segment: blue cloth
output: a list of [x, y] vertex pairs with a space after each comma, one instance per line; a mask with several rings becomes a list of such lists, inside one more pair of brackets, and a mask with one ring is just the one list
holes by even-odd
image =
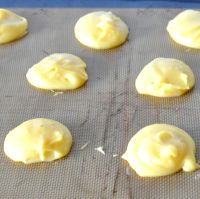
[[43, 8], [47, 7], [54, 8], [63, 8], [61, 7], [70, 8], [81, 8], [85, 7], [90, 8], [99, 8], [97, 7], [106, 8], [104, 7], [114, 8], [152, 8], [200, 8], [200, 0], [165, 0], [161, 1], [157, 0], [151, 1], [145, 0], [147, 1], [129, 0], [0, 0], [0, 7], [15, 8], [29, 8], [27, 7], [33, 8], [38, 7]]

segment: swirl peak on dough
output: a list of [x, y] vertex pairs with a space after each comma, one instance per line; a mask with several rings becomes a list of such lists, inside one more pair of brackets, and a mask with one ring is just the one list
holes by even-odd
[[135, 170], [138, 175], [145, 177], [153, 177], [169, 175], [174, 173], [182, 169], [187, 172], [192, 171], [199, 169], [199, 165], [196, 163], [195, 156], [195, 145], [193, 139], [183, 130], [172, 125], [166, 124], [153, 124], [143, 128], [135, 134], [132, 138], [129, 143], [126, 151], [122, 158], [128, 161], [129, 165]]
[[96, 49], [108, 49], [113, 48], [120, 45], [125, 42], [126, 39], [128, 35], [128, 26], [118, 17], [111, 12], [99, 11], [97, 12], [93, 12], [85, 15], [78, 20], [76, 24], [74, 29], [75, 33], [75, 37], [83, 44], [86, 46]]
[[167, 30], [169, 34], [172, 38], [173, 40], [182, 45], [193, 48], [200, 49], [200, 13], [199, 11], [191, 10], [185, 10], [176, 16], [173, 20], [169, 21], [168, 25], [167, 26]]
[[15, 13], [5, 9], [0, 9], [0, 44], [2, 44], [7, 43], [22, 37], [27, 33], [28, 24], [27, 20], [23, 17], [16, 15]]
[[195, 78], [193, 73], [189, 66], [187, 65], [183, 62], [179, 60], [170, 58], [156, 58], [144, 67], [136, 79], [135, 84], [138, 93], [160, 97], [172, 97], [179, 96], [185, 93], [193, 87], [195, 82]]
[[56, 90], [62, 90], [75, 89], [80, 87], [86, 82], [88, 78], [87, 74], [85, 70], [86, 66], [85, 62], [75, 55], [62, 53], [56, 53], [46, 57], [29, 69], [26, 75], [27, 79], [29, 83], [36, 87], [43, 89]]

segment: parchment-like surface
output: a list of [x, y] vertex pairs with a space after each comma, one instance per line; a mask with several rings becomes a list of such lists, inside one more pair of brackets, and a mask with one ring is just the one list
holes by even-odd
[[[111, 9], [114, 13], [121, 17], [127, 24], [130, 30], [128, 41], [123, 45], [114, 49], [103, 51], [93, 50], [83, 46], [75, 39], [73, 30], [76, 22], [81, 16], [93, 10], [81, 9], [18, 9], [14, 11], [28, 19], [29, 23], [29, 34], [22, 39], [7, 45], [0, 46], [0, 162], [0, 198], [5, 199], [96, 199], [187, 199], [200, 199], [200, 171], [189, 173], [180, 172], [174, 175], [158, 178], [140, 178], [133, 172], [127, 171], [127, 163], [120, 158], [125, 151], [129, 140], [138, 130], [147, 125], [155, 123], [166, 123], [175, 125], [187, 131], [194, 138], [197, 148], [197, 159], [200, 158], [200, 55], [200, 51], [192, 50], [174, 43], [169, 37], [166, 31], [167, 23], [181, 10], [159, 9]], [[42, 117], [56, 120], [67, 126], [72, 133], [74, 142], [72, 150], [68, 157], [51, 163], [46, 163], [27, 165], [12, 162], [4, 155], [3, 148], [4, 138], [9, 131], [24, 121], [35, 117]], [[181, 97], [165, 99], [138, 95], [134, 85], [137, 76], [143, 66], [157, 57], [179, 58], [191, 67], [196, 77], [196, 86], [191, 92]], [[33, 88], [27, 81], [25, 75], [29, 67], [36, 63], [46, 56], [52, 53], [70, 53], [81, 57], [87, 64], [89, 79], [86, 85], [76, 91], [68, 91], [63, 94], [56, 95], [52, 92], [44, 91]], [[106, 154], [104, 155], [94, 149], [102, 145]], [[82, 151], [81, 148], [85, 143], [89, 143]]]

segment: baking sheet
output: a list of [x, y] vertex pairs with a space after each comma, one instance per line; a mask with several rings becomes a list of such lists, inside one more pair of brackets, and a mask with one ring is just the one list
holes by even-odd
[[[157, 178], [141, 178], [128, 169], [128, 164], [119, 157], [125, 152], [129, 140], [138, 130], [147, 125], [154, 123], [164, 123], [173, 124], [185, 130], [194, 138], [197, 149], [197, 159], [200, 159], [200, 141], [199, 137], [200, 125], [200, 79], [199, 66], [200, 60], [199, 51], [180, 46], [172, 41], [165, 30], [168, 22], [182, 10], [164, 9], [111, 9], [114, 13], [121, 17], [127, 24], [130, 30], [128, 41], [123, 45], [115, 49], [99, 51], [87, 48], [80, 44], [74, 37], [73, 29], [76, 22], [82, 15], [95, 10], [87, 9], [15, 9], [14, 11], [28, 19], [29, 23], [29, 34], [21, 40], [0, 47], [0, 148], [0, 198], [5, 199], [33, 199], [76, 199], [80, 198], [89, 199], [108, 199], [112, 198], [121, 199], [196, 199], [200, 198], [200, 171], [188, 173], [180, 172], [174, 175]], [[38, 117], [50, 118], [60, 122], [67, 126], [72, 133], [74, 142], [72, 150], [68, 157], [51, 163], [46, 163], [27, 165], [12, 162], [3, 153], [3, 142], [6, 135], [10, 130], [26, 120]], [[196, 76], [196, 85], [192, 92], [180, 97], [165, 99], [138, 95], [134, 86], [134, 82], [141, 68], [156, 57], [166, 57], [179, 59], [189, 64]], [[87, 64], [87, 69], [89, 80], [85, 86], [79, 89], [55, 96], [55, 93], [36, 89], [29, 85], [25, 77], [28, 68], [49, 54], [56, 53], [71, 53], [81, 57]], [[94, 149], [102, 146], [106, 154], [104, 155]], [[85, 143], [89, 143], [82, 151], [81, 148]]]

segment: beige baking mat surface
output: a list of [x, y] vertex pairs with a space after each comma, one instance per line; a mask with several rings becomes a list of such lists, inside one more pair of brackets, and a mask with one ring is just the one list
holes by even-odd
[[[174, 175], [158, 178], [141, 178], [127, 169], [127, 164], [120, 157], [125, 151], [129, 140], [138, 130], [147, 125], [154, 123], [166, 123], [173, 124], [185, 130], [194, 138], [197, 148], [197, 159], [200, 159], [200, 51], [191, 50], [176, 44], [170, 39], [165, 29], [167, 24], [181, 10], [161, 9], [111, 9], [114, 13], [118, 15], [128, 24], [130, 31], [128, 41], [123, 45], [115, 49], [103, 51], [92, 50], [81, 45], [74, 37], [73, 29], [76, 21], [81, 16], [93, 10], [85, 9], [16, 9], [17, 13], [27, 18], [29, 22], [29, 34], [22, 39], [7, 45], [0, 46], [0, 166], [0, 198], [7, 199], [111, 199], [200, 199], [200, 171], [188, 173], [180, 172]], [[54, 119], [66, 125], [72, 132], [74, 143], [72, 150], [68, 157], [51, 163], [46, 163], [27, 165], [12, 162], [4, 155], [3, 148], [4, 139], [9, 130], [15, 127], [24, 121], [35, 117], [42, 117]], [[196, 85], [193, 91], [181, 97], [166, 99], [138, 95], [135, 89], [134, 84], [136, 77], [144, 65], [157, 57], [178, 58], [190, 65], [196, 76]], [[90, 79], [85, 86], [75, 91], [69, 91], [60, 95], [50, 92], [38, 90], [29, 85], [25, 77], [27, 69], [47, 55], [56, 52], [71, 53], [81, 57], [87, 64], [87, 71]], [[102, 145], [106, 154], [104, 155], [94, 149]], [[87, 143], [85, 149], [80, 148]]]

